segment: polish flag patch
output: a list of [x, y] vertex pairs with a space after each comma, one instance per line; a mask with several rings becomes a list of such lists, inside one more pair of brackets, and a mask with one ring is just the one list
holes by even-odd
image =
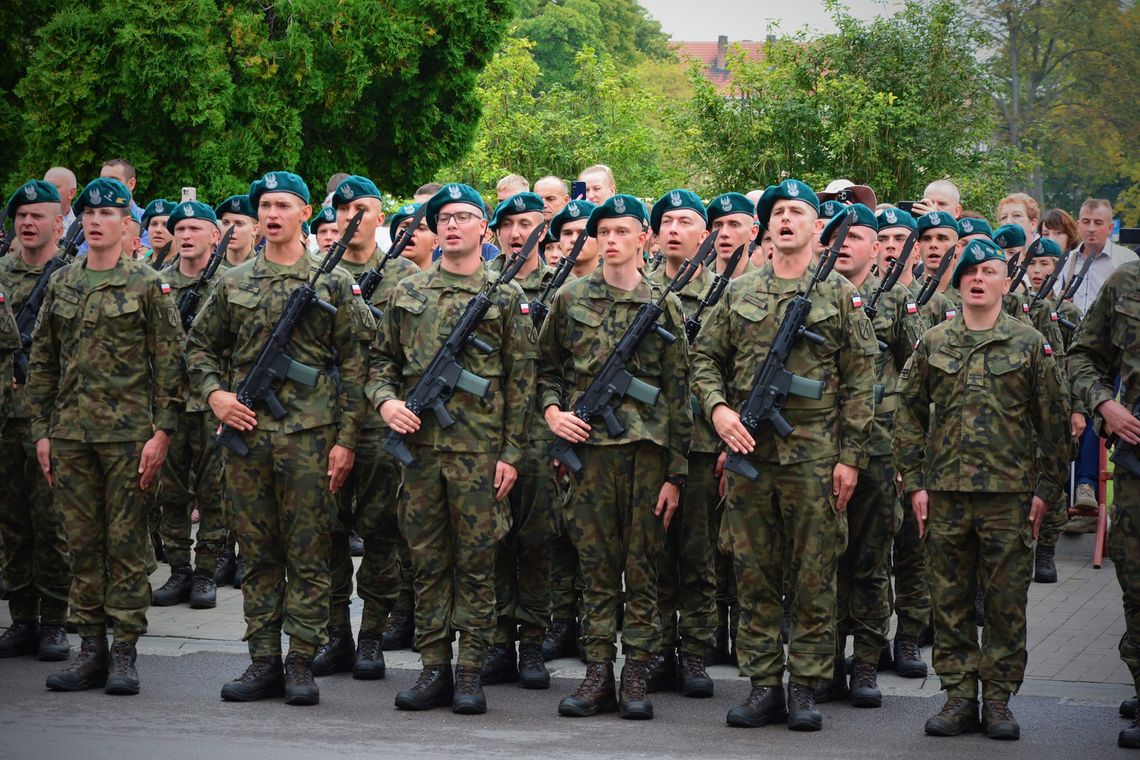
[[864, 306], [864, 302], [862, 296], [858, 294], [854, 294], [851, 299], [852, 305], [855, 308], [861, 308]]
[[951, 319], [956, 317], [957, 313], [955, 309], [948, 309], [945, 313], [945, 319]]
[[1024, 314], [1029, 314], [1030, 310], [1028, 303], [1023, 303], [1022, 305], [1022, 309]]
[[1047, 341], [1043, 345], [1043, 351], [1045, 356], [1053, 356], [1053, 350], [1051, 346]]
[[1053, 312], [1050, 312], [1050, 320], [1054, 322], [1060, 321], [1059, 320], [1059, 313], [1055, 311], [1051, 311]]
[[4, 293], [0, 291], [0, 303], [5, 303], [6, 301], [6, 297]]
[[355, 281], [352, 285], [352, 290], [353, 294], [359, 296], [363, 294], [360, 287]]
[[162, 282], [160, 287], [163, 294], [171, 294], [171, 287], [167, 282]]
[[914, 315], [918, 313], [918, 308], [916, 303], [911, 302], [906, 304], [906, 310], [909, 315]]
[[520, 313], [524, 315], [528, 315], [530, 313], [530, 309], [529, 302], [520, 302]]

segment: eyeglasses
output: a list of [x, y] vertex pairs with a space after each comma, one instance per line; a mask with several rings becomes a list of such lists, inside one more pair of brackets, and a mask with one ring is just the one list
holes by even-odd
[[437, 226], [447, 226], [453, 221], [458, 225], [464, 225], [477, 218], [483, 218], [474, 212], [454, 212], [456, 213], [441, 214], [436, 217]]

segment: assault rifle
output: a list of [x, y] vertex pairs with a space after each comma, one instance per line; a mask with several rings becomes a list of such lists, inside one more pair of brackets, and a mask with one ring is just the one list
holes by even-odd
[[902, 251], [889, 265], [886, 273], [877, 288], [864, 306], [864, 310], [868, 317], [873, 320], [877, 315], [877, 306], [883, 294], [890, 291], [898, 282], [917, 241], [917, 232], [912, 231], [905, 242]]
[[954, 253], [952, 249], [943, 253], [942, 259], [934, 273], [928, 275], [924, 281], [916, 300], [917, 306], [921, 307], [926, 305], [936, 293], [938, 286], [954, 257]]
[[[1117, 435], [1111, 435], [1105, 444], [1113, 447], [1113, 453], [1110, 459], [1117, 465], [1122, 467], [1135, 477], [1140, 477], [1140, 460], [1133, 446], [1119, 439]], [[1140, 415], [1140, 399], [1139, 397], [1130, 410], [1133, 417]]]
[[[1071, 300], [1085, 278], [1095, 258], [1094, 256], [1086, 254], [1086, 258], [1080, 270], [1066, 286], [1061, 295], [1059, 301]], [[1059, 318], [1059, 324], [1069, 330], [1075, 330], [1076, 326], [1072, 321], [1064, 318]]]
[[[701, 317], [703, 311], [716, 305], [719, 301], [730, 282], [733, 274], [746, 250], [747, 245], [740, 245], [730, 256], [725, 265], [725, 271], [715, 273], [713, 281], [698, 305], [693, 315], [684, 317], [684, 324], [687, 338], [690, 343], [694, 342], [702, 326]], [[711, 249], [720, 230], [714, 230], [712, 234], [708, 236], [704, 242]], [[694, 261], [701, 264], [706, 264], [699, 249]]]
[[1013, 274], [1008, 292], [1013, 295], [1022, 282], [1035, 255], [1038, 255], [1041, 247], [1040, 238], [1032, 243], [1022, 256], [1019, 264]]
[[184, 331], [189, 330], [197, 313], [203, 291], [214, 277], [220, 264], [224, 257], [235, 228], [231, 225], [213, 251], [204, 269], [195, 284], [181, 293], [177, 306]]
[[357, 283], [365, 303], [376, 318], [382, 318], [383, 311], [371, 304], [371, 299], [384, 277], [384, 268], [392, 261], [398, 258], [412, 241], [416, 230], [426, 214], [427, 203], [420, 206], [410, 219], [409, 223], [399, 235], [389, 250], [377, 263], [375, 267], [363, 273]]
[[562, 257], [557, 265], [554, 275], [536, 300], [530, 302], [529, 307], [531, 317], [536, 329], [540, 329], [549, 311], [548, 300], [562, 285], [569, 276], [588, 238], [587, 233], [583, 229], [577, 237], [569, 255]]

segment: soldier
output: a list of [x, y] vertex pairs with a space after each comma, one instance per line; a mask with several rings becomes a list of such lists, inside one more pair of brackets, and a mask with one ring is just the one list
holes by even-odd
[[[0, 290], [0, 362], [8, 362], [21, 346], [19, 334], [14, 315], [4, 293]], [[10, 385], [6, 384], [0, 388], [0, 434], [4, 429], [10, 412], [12, 389]], [[0, 559], [3, 559], [2, 543], [0, 543]], [[5, 597], [9, 594], [5, 586]], [[0, 635], [0, 643], [4, 637]]]
[[[1032, 564], [1032, 546], [1048, 504], [1061, 497], [1058, 478], [1067, 460], [1068, 396], [1049, 344], [1040, 333], [1001, 311], [1002, 296], [1010, 287], [1005, 256], [991, 241], [974, 240], [966, 246], [952, 276], [952, 286], [962, 294], [962, 315], [925, 333], [901, 373], [893, 450], [904, 493], [914, 512], [920, 535], [925, 535], [934, 610], [934, 664], [948, 697], [943, 709], [925, 723], [926, 734], [946, 737], [981, 729], [994, 739], [1019, 739], [1020, 728], [1007, 703], [1021, 685], [1027, 656], [1025, 614]], [[990, 615], [980, 648], [972, 614], [979, 578]], [[981, 724], [978, 719], [979, 680], [983, 701]]]
[[[40, 660], [57, 661], [67, 660], [70, 650], [65, 628], [67, 614], [70, 571], [66, 538], [60, 512], [53, 504], [52, 493], [37, 463], [35, 439], [32, 435], [32, 412], [24, 386], [14, 384], [10, 375], [5, 373], [3, 386], [12, 393], [8, 419], [0, 439], [0, 478], [5, 485], [0, 490], [0, 527], [5, 561], [2, 574], [9, 585], [8, 601], [12, 624], [0, 637], [0, 658], [36, 654]], [[0, 291], [5, 294], [6, 306], [18, 314], [56, 249], [54, 233], [61, 220], [60, 196], [53, 184], [31, 179], [10, 196], [5, 215], [13, 221], [13, 232], [21, 249], [0, 258]]]
[[[752, 690], [744, 703], [728, 711], [728, 725], [757, 726], [786, 720], [792, 730], [820, 730], [823, 720], [814, 703], [814, 688], [831, 674], [836, 645], [834, 626], [836, 565], [846, 545], [845, 509], [856, 486], [859, 467], [866, 467], [872, 415], [873, 358], [878, 352], [871, 323], [856, 304], [854, 288], [842, 277], [832, 276], [815, 287], [807, 328], [824, 339], [823, 345], [798, 341], [788, 359], [788, 371], [824, 383], [822, 400], [789, 397], [782, 412], [795, 432], [784, 440], [763, 429], [753, 438], [736, 411], [749, 393], [756, 371], [768, 353], [782, 321], [781, 311], [810, 280], [819, 203], [813, 191], [800, 180], [789, 179], [766, 189], [757, 206], [758, 222], [773, 233], [776, 252], [772, 261], [732, 283], [702, 329], [694, 354], [694, 384], [697, 396], [721, 438], [733, 452], [748, 456], [762, 468], [756, 483], [734, 473], [728, 473], [722, 540], [730, 545], [736, 571], [740, 608], [737, 649], [741, 672], [751, 678]], [[780, 635], [784, 589], [791, 593], [787, 668], [790, 673], [787, 702], [781, 684], [785, 661]]]
[[219, 222], [222, 235], [232, 227], [234, 231], [229, 242], [222, 268], [228, 269], [241, 264], [252, 256], [260, 231], [257, 212], [251, 204], [246, 193], [228, 197], [214, 209]]
[[325, 254], [340, 237], [336, 210], [330, 206], [326, 206], [316, 213], [309, 223], [309, 231], [315, 238], [318, 250], [321, 255]]
[[[640, 345], [628, 368], [633, 375], [660, 388], [662, 397], [651, 407], [626, 396], [614, 411], [627, 430], [618, 437], [611, 437], [598, 419], [596, 433], [589, 422], [564, 409], [591, 383], [644, 302], [660, 300], [662, 289], [645, 281], [637, 265], [646, 237], [647, 215], [643, 203], [630, 195], [615, 195], [592, 211], [585, 232], [596, 238], [606, 263], [588, 277], [571, 282], [556, 294], [540, 335], [539, 394], [547, 424], [555, 435], [576, 446], [583, 470], [573, 484], [565, 514], [583, 582], [582, 641], [588, 664], [585, 678], [573, 693], [560, 702], [558, 712], [565, 716], [588, 716], [617, 709], [623, 719], [652, 719], [653, 709], [646, 692], [651, 657], [661, 649], [661, 620], [656, 598], [659, 554], [688, 473], [687, 455], [692, 431], [687, 343], [679, 300], [672, 293], [665, 300], [660, 325], [676, 337], [675, 343], [663, 345], [652, 334]], [[613, 667], [623, 570], [626, 601], [621, 637], [626, 663], [621, 675], [621, 694], [615, 694]]]
[[[400, 476], [396, 463], [380, 449], [388, 430], [379, 416], [370, 408], [365, 414], [357, 442], [353, 470], [336, 496], [337, 512], [333, 524], [329, 562], [331, 581], [328, 642], [320, 648], [312, 666], [316, 676], [351, 671], [355, 679], [376, 680], [386, 675], [382, 647], [383, 628], [398, 594], [402, 576], [397, 549], [399, 534], [396, 511], [396, 499]], [[385, 256], [376, 244], [376, 231], [383, 222], [381, 195], [376, 185], [367, 177], [352, 175], [345, 178], [333, 192], [331, 202], [336, 214], [334, 229], [344, 229], [359, 211], [365, 213], [340, 263], [357, 282]], [[359, 642], [354, 648], [348, 608], [353, 585], [353, 567], [350, 550], [350, 534], [354, 529], [364, 540], [364, 553], [356, 579], [356, 590], [363, 602]], [[411, 262], [400, 257], [385, 264], [383, 280], [371, 297], [372, 304], [382, 304], [401, 280], [417, 270]]]
[[[709, 231], [718, 233], [716, 244], [717, 256], [715, 267], [717, 272], [724, 271], [733, 252], [741, 245], [749, 246], [755, 241], [759, 228], [754, 214], [749, 209], [754, 208], [746, 197], [738, 193], [725, 193], [715, 198], [708, 204]], [[755, 269], [750, 259], [746, 257], [730, 276], [734, 280]]]
[[413, 263], [419, 271], [423, 271], [432, 265], [431, 255], [437, 244], [436, 235], [430, 230], [426, 219], [420, 221], [418, 227], [414, 230], [408, 230], [412, 219], [421, 204], [417, 203], [409, 203], [401, 207], [391, 218], [389, 223], [391, 236], [393, 240], [406, 230], [413, 235], [412, 242], [404, 249], [402, 256]]
[[[182, 328], [175, 308], [157, 273], [147, 266], [119, 255], [129, 219], [130, 194], [125, 185], [110, 178], [90, 182], [76, 199], [76, 214], [81, 216], [88, 249], [86, 257], [53, 275], [37, 324], [27, 394], [37, 457], [66, 529], [73, 574], [70, 598], [81, 638], [80, 654], [68, 670], [48, 676], [47, 688], [61, 692], [103, 687], [111, 694], [138, 694], [135, 645], [144, 625], [151, 594], [145, 568], [149, 500], [146, 493], [159, 474], [184, 404], [185, 385], [181, 364]], [[106, 633], [109, 620], [114, 622], [114, 643], [108, 655]]]
[[[957, 257], [960, 251], [957, 245], [959, 238], [959, 229], [957, 221], [945, 211], [931, 211], [918, 218], [916, 224], [919, 235], [917, 250], [926, 275], [936, 274], [943, 256]], [[937, 292], [943, 295], [950, 301], [951, 307], [946, 310], [942, 319], [952, 319], [956, 314], [961, 302], [960, 294], [950, 285], [955, 264], [953, 260], [945, 269], [943, 275], [937, 285]]]
[[[148, 203], [141, 216], [140, 227], [147, 233], [150, 243], [150, 252], [145, 257], [153, 261], [152, 255], [172, 240], [172, 236], [167, 227], [167, 221], [175, 205], [169, 200], [159, 198]], [[168, 254], [167, 261], [172, 259]]]
[[[415, 571], [415, 628], [423, 669], [414, 686], [397, 694], [396, 707], [417, 711], [450, 704], [457, 714], [478, 714], [487, 711], [480, 675], [492, 643], [495, 622], [494, 547], [510, 526], [510, 509], [505, 500], [514, 485], [525, 453], [527, 403], [533, 391], [533, 331], [521, 289], [515, 284], [502, 285], [489, 295], [493, 303], [478, 330], [478, 337], [492, 348], [490, 353], [468, 350], [462, 354], [463, 368], [490, 381], [491, 389], [485, 401], [455, 398], [448, 408], [456, 423], [443, 430], [433, 415], [423, 420], [409, 410], [401, 397], [413, 388], [470, 300], [496, 278], [484, 265], [479, 251], [487, 225], [482, 197], [465, 184], [448, 184], [427, 202], [429, 228], [438, 235], [443, 254], [438, 265], [404, 279], [388, 298], [373, 349], [367, 395], [394, 432], [404, 436], [416, 462], [404, 469], [399, 501], [400, 526], [409, 546]], [[461, 632], [454, 678], [451, 669], [453, 632]]]
[[[314, 263], [301, 242], [301, 223], [311, 215], [308, 187], [298, 175], [277, 170], [252, 183], [249, 195], [268, 243], [262, 254], [222, 274], [194, 323], [188, 340], [187, 361], [194, 394], [206, 400], [217, 419], [237, 431], [250, 451], [243, 457], [224, 449], [225, 487], [231, 500], [239, 548], [247, 563], [242, 592], [251, 664], [239, 678], [224, 685], [221, 694], [225, 701], [250, 701], [284, 694], [287, 704], [308, 705], [319, 703], [319, 690], [312, 677], [312, 660], [324, 635], [329, 613], [329, 535], [335, 509], [332, 497], [350, 473], [365, 408], [362, 390], [365, 375], [366, 347], [374, 325], [347, 272], [336, 269], [316, 282], [318, 295], [337, 309], [335, 316], [312, 307], [289, 340], [294, 361], [320, 370], [312, 386], [287, 379], [276, 393], [285, 414], [281, 419], [244, 405], [232, 391], [248, 373], [293, 291], [310, 279]], [[282, 674], [281, 630], [291, 637]]]

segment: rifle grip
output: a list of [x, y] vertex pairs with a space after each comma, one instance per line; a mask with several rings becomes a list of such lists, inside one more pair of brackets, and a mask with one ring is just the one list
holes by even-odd
[[437, 400], [431, 407], [432, 410], [436, 417], [441, 429], [446, 429], [455, 424], [455, 420], [449, 413], [443, 400]]
[[546, 304], [540, 301], [534, 301], [529, 305], [532, 321], [537, 331], [541, 328], [549, 311], [549, 309]]
[[403, 435], [391, 431], [383, 443], [383, 450], [402, 464], [407, 467], [413, 465], [415, 461], [410, 451], [405, 444]]
[[769, 417], [769, 421], [777, 434], [781, 439], [785, 439], [795, 430], [777, 409], [773, 408]]
[[623, 434], [626, 430], [616, 416], [612, 407], [608, 406], [602, 412], [603, 419], [610, 437], [615, 438]]
[[468, 342], [474, 348], [484, 354], [489, 354], [493, 352], [493, 347], [475, 335], [472, 334]]
[[264, 395], [263, 400], [271, 415], [276, 420], [280, 420], [286, 416], [287, 412], [274, 391], [270, 390]]
[[754, 482], [758, 479], [759, 473], [758, 471], [745, 456], [734, 452], [730, 452], [727, 457], [725, 463], [725, 469], [736, 473], [745, 477]]
[[558, 438], [549, 446], [548, 453], [551, 458], [566, 466], [572, 473], [577, 474], [581, 471], [583, 466], [579, 458], [574, 451], [572, 444], [562, 438]]

